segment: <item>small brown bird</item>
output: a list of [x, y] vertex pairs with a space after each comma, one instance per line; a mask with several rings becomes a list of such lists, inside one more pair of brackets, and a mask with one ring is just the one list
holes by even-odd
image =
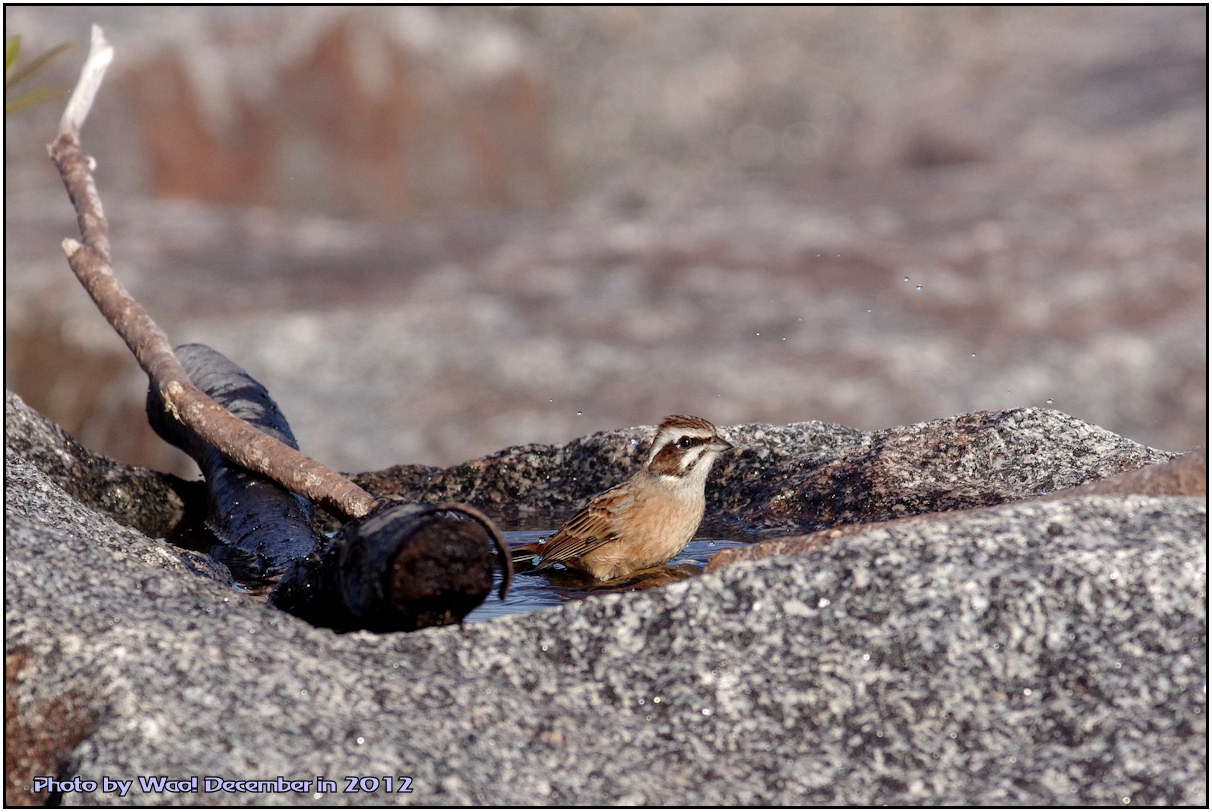
[[694, 416], [676, 415], [666, 417], [659, 426], [645, 467], [623, 482], [594, 497], [589, 504], [543, 543], [527, 547], [538, 554], [538, 570], [560, 564], [569, 569], [588, 573], [598, 580], [608, 580], [669, 561], [687, 545], [700, 525], [705, 509], [704, 483], [717, 455], [734, 446], [718, 436], [712, 423]]

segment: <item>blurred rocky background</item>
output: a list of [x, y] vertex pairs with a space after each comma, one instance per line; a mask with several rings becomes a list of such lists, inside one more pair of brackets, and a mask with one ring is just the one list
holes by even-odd
[[[563, 441], [595, 430], [654, 423], [667, 412], [693, 412], [720, 423], [826, 420], [870, 430], [982, 409], [1053, 407], [1145, 444], [1177, 451], [1207, 442], [1207, 11], [1205, 7], [909, 8], [124, 8], [5, 7], [5, 24], [30, 56], [67, 40], [81, 47], [55, 61], [37, 82], [70, 89], [84, 56], [90, 22], [103, 25], [117, 55], [83, 134], [111, 223], [116, 272], [176, 342], [208, 342], [256, 375], [281, 403], [305, 452], [342, 470], [368, 470], [398, 463], [453, 464], [515, 443]], [[72, 277], [58, 243], [77, 233], [72, 209], [46, 154], [64, 99], [5, 118], [5, 384], [94, 449], [124, 461], [187, 474], [193, 465], [153, 436], [142, 413], [146, 378]]]

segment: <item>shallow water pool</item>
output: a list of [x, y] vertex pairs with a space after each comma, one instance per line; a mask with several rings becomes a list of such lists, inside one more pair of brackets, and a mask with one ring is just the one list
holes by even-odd
[[[503, 602], [497, 595], [501, 574], [498, 569], [494, 575], [494, 588], [485, 602], [466, 617], [464, 622], [479, 622], [502, 616], [525, 613], [599, 595], [652, 588], [701, 574], [709, 559], [723, 548], [746, 546], [757, 539], [736, 540], [710, 535], [690, 541], [686, 548], [667, 564], [645, 570], [632, 576], [602, 583], [582, 575], [566, 572], [561, 569], [542, 571], [521, 571], [516, 573], [507, 598]], [[232, 569], [238, 589], [259, 600], [265, 601], [277, 580], [242, 578], [239, 566], [241, 553], [224, 553], [224, 548], [207, 527], [197, 525], [179, 528], [173, 536], [165, 540], [178, 546], [217, 556]], [[556, 530], [548, 528], [501, 531], [510, 547], [538, 541], [553, 534]]]
[[[746, 546], [749, 542], [716, 538], [700, 538], [691, 541], [686, 548], [667, 564], [646, 570], [634, 576], [603, 583], [590, 578], [557, 570], [520, 572], [515, 575], [507, 598], [502, 602], [497, 596], [500, 576], [499, 570], [494, 579], [494, 590], [486, 601], [467, 616], [464, 622], [477, 622], [512, 614], [520, 614], [598, 595], [651, 588], [700, 574], [710, 558], [724, 548]], [[510, 548], [537, 541], [553, 534], [555, 529], [503, 531]]]

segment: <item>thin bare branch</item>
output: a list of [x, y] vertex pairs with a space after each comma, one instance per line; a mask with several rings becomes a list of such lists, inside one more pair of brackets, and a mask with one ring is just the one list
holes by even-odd
[[77, 84], [69, 100], [60, 123], [59, 134], [78, 140], [81, 127], [88, 115], [114, 53], [112, 48], [107, 41], [100, 26], [94, 24], [92, 28], [90, 50]]
[[271, 479], [287, 488], [353, 520], [366, 515], [376, 500], [351, 481], [230, 414], [194, 385], [173, 352], [168, 337], [112, 273], [108, 226], [92, 174], [95, 164], [79, 147], [79, 134], [113, 53], [100, 28], [94, 25], [90, 52], [63, 116], [58, 137], [49, 146], [50, 155], [60, 173], [76, 211], [83, 242], [69, 239], [62, 244], [71, 268], [106, 319], [122, 337], [162, 397], [168, 411], [231, 461]]

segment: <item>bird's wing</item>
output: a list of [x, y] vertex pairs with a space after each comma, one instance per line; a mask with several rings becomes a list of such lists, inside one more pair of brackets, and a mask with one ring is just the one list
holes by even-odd
[[562, 526], [558, 532], [547, 540], [542, 549], [539, 568], [545, 568], [575, 559], [619, 538], [618, 521], [620, 514], [635, 502], [635, 496], [619, 485], [604, 492]]

